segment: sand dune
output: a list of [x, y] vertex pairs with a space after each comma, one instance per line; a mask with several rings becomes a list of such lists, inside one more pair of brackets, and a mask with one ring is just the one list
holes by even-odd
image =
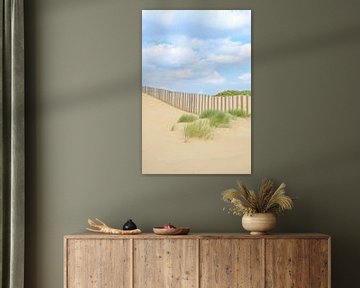
[[213, 138], [208, 140], [192, 139], [186, 142], [185, 141], [182, 124], [176, 124], [178, 119], [185, 112], [169, 105], [159, 100], [145, 94], [142, 94], [142, 173], [147, 174], [251, 174], [251, 119], [237, 119], [231, 122], [231, 128], [217, 128], [214, 133]]

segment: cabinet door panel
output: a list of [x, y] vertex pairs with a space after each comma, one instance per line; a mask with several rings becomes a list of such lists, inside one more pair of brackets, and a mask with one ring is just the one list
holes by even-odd
[[210, 287], [215, 288], [258, 288], [263, 287], [264, 283], [263, 241], [259, 239], [205, 239], [200, 241], [200, 287], [206, 288]]
[[197, 277], [198, 273], [197, 264], [197, 245], [198, 241], [193, 239], [146, 239], [142, 240], [134, 240], [134, 288], [193, 288], [197, 287]]
[[266, 288], [286, 288], [290, 287], [295, 288], [300, 288], [309, 287], [309, 272], [310, 268], [309, 247], [310, 240], [304, 239], [266, 239]]
[[310, 243], [310, 288], [325, 288], [329, 287], [330, 264], [330, 257], [329, 240], [325, 239], [313, 239]]
[[80, 240], [71, 239], [67, 241], [67, 274], [65, 287], [70, 288], [127, 288], [131, 287], [131, 249], [130, 240]]

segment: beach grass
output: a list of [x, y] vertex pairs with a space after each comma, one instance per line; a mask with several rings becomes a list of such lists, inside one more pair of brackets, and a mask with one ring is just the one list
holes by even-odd
[[218, 113], [220, 111], [214, 110], [206, 110], [204, 111], [200, 114], [199, 118], [204, 119], [202, 118], [207, 118], [209, 119]]
[[251, 96], [251, 90], [224, 90], [226, 91], [222, 91], [216, 94], [216, 96], [240, 96], [238, 95], [247, 96]]
[[231, 116], [228, 114], [223, 112], [219, 112], [209, 119], [210, 121], [210, 126], [215, 127], [221, 127], [225, 128], [230, 126], [230, 122]]
[[251, 114], [250, 114], [244, 110], [242, 109], [231, 109], [233, 110], [229, 110], [228, 113], [236, 117], [245, 118], [250, 117]]
[[207, 121], [202, 120], [187, 124], [184, 128], [185, 139], [193, 138], [208, 139], [211, 137], [212, 133], [212, 129], [208, 121]]
[[227, 113], [221, 111], [213, 110], [206, 110], [200, 114], [200, 118], [204, 118], [209, 119], [209, 122], [210, 126], [215, 127], [229, 127], [230, 123], [231, 115], [230, 115]]
[[183, 114], [183, 116], [182, 114], [178, 120], [179, 123], [186, 123], [193, 122], [197, 120], [197, 117], [193, 115], [189, 114]]

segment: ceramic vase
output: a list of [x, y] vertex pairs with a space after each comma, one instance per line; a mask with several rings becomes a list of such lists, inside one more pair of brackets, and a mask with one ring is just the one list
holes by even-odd
[[276, 218], [274, 214], [270, 213], [254, 213], [256, 214], [248, 215], [243, 215], [242, 220], [242, 225], [245, 230], [249, 231], [251, 235], [262, 235], [275, 228], [276, 224]]

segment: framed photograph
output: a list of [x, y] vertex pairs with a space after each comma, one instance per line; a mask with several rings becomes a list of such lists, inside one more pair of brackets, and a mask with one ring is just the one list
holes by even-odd
[[251, 10], [142, 10], [142, 174], [251, 174], [251, 118], [253, 114], [251, 107]]

